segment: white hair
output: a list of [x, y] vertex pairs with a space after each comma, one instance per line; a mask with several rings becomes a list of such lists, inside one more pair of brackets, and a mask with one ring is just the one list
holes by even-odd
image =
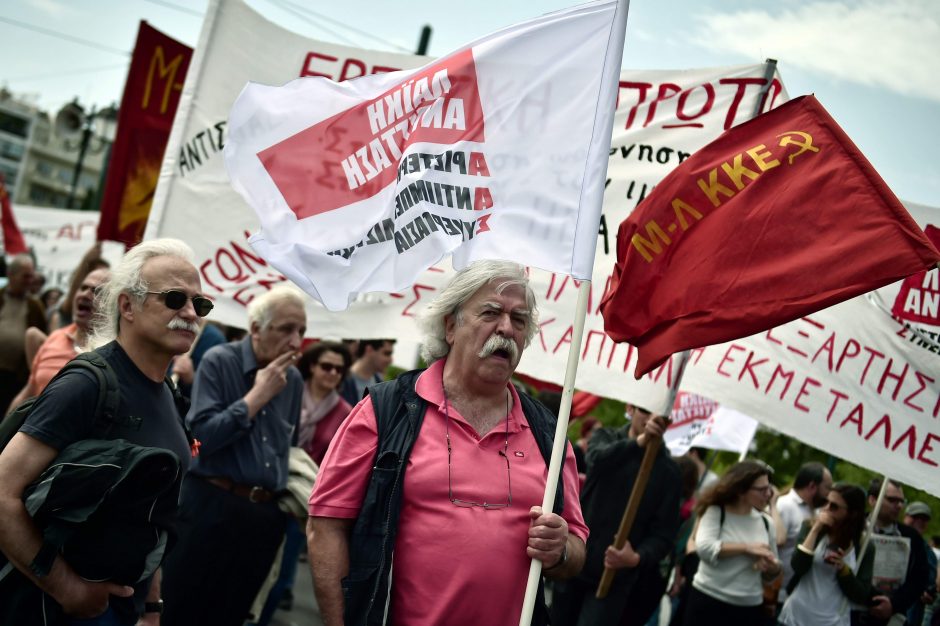
[[534, 293], [529, 285], [528, 277], [523, 266], [508, 261], [482, 260], [473, 263], [458, 272], [452, 280], [430, 304], [419, 315], [417, 322], [423, 334], [421, 356], [429, 364], [446, 356], [451, 349], [446, 340], [446, 318], [451, 315], [455, 315], [457, 324], [462, 324], [462, 307], [480, 288], [489, 283], [495, 283], [496, 293], [502, 293], [507, 287], [518, 286], [524, 288], [528, 315], [525, 332], [525, 346], [529, 345], [538, 328], [538, 313]]
[[249, 325], [257, 324], [260, 329], [265, 329], [271, 323], [276, 305], [282, 302], [289, 302], [304, 310], [305, 306], [303, 294], [293, 287], [285, 285], [279, 285], [252, 299], [248, 305], [247, 310]]
[[119, 306], [119, 297], [122, 293], [129, 295], [138, 307], [142, 304], [149, 290], [149, 284], [142, 278], [142, 269], [146, 262], [153, 258], [165, 256], [178, 258], [191, 264], [195, 261], [192, 249], [180, 239], [163, 238], [142, 242], [126, 253], [119, 264], [111, 270], [109, 279], [100, 286], [95, 300], [96, 312], [86, 346], [87, 349], [94, 349], [112, 341], [119, 335], [121, 318]]

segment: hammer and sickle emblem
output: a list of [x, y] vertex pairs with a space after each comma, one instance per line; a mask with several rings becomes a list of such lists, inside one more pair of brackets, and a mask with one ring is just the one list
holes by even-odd
[[[793, 153], [788, 156], [788, 164], [792, 165], [795, 158], [807, 151], [819, 152], [819, 148], [812, 144], [812, 136], [807, 133], [800, 131], [788, 131], [776, 136], [783, 137], [779, 142], [779, 146], [784, 147], [790, 145], [795, 145], [801, 149], [797, 152]], [[802, 140], [793, 137], [793, 135], [799, 136]]]

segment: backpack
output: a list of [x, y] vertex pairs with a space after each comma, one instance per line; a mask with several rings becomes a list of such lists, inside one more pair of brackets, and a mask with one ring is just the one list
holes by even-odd
[[[120, 402], [120, 385], [112, 369], [104, 357], [92, 350], [78, 355], [68, 362], [51, 380], [50, 384], [66, 373], [78, 369], [92, 372], [97, 382], [98, 394], [95, 410], [94, 437], [105, 439], [113, 426], [121, 422], [117, 415]], [[0, 423], [0, 453], [7, 446], [17, 432], [21, 429], [40, 396], [35, 396], [25, 400], [11, 411]], [[192, 447], [195, 440], [184, 419], [188, 408], [187, 403], [175, 385], [167, 377], [165, 381], [172, 393], [179, 415], [179, 419], [189, 443]]]

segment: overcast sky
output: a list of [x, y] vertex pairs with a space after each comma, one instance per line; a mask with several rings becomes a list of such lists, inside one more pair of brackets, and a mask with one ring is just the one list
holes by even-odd
[[[632, 0], [624, 56], [625, 69], [669, 69], [758, 63], [774, 57], [791, 97], [814, 92], [901, 199], [940, 207], [940, 166], [937, 159], [940, 120], [940, 0], [785, 0], [754, 2], [735, 0]], [[119, 101], [140, 19], [192, 47], [197, 41], [207, 0], [7, 0], [0, 5], [0, 83], [17, 94], [30, 94], [39, 105], [53, 113], [76, 95], [83, 104], [102, 106]], [[249, 4], [272, 21], [313, 38], [349, 45], [400, 52], [414, 52], [422, 24], [434, 27], [429, 54], [438, 56], [503, 26], [573, 4], [559, 0], [444, 2], [439, 0], [314, 2], [299, 0], [248, 0]]]

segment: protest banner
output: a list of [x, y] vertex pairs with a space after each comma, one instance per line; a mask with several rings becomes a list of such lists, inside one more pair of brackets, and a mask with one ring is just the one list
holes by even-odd
[[[45, 287], [57, 287], [67, 293], [72, 274], [87, 251], [95, 245], [99, 216], [98, 212], [45, 208], [16, 205], [13, 210], [20, 225], [27, 246], [35, 255], [37, 272], [46, 277]], [[112, 241], [103, 241], [101, 254], [112, 266], [119, 262], [124, 252], [124, 244]]]
[[[217, 303], [212, 318], [236, 326], [245, 324], [245, 307], [253, 296], [286, 279], [247, 245], [247, 237], [260, 229], [257, 217], [230, 185], [221, 160], [229, 110], [247, 81], [282, 84], [300, 76], [322, 76], [338, 80], [424, 65], [427, 58], [355, 49], [306, 39], [269, 22], [238, 0], [222, 3], [206, 38], [194, 52], [193, 67], [202, 66], [200, 73], [189, 73], [165, 158], [145, 237], [168, 236], [183, 238], [194, 247], [204, 290]], [[634, 366], [637, 352], [628, 346], [615, 344], [606, 337], [597, 305], [614, 262], [612, 231], [674, 166], [729, 127], [751, 118], [759, 102], [763, 111], [787, 101], [787, 94], [778, 75], [768, 83], [763, 64], [697, 70], [622, 71], [597, 248], [584, 344], [580, 353], [580, 388], [602, 396], [629, 399], [644, 406], [662, 409], [675, 375], [669, 363], [638, 382], [626, 373]], [[448, 262], [425, 271], [409, 289], [390, 294], [370, 293], [359, 297], [344, 313], [334, 314], [312, 301], [307, 311], [310, 336], [347, 337], [394, 337], [405, 343], [417, 341], [414, 315], [453, 274]], [[573, 279], [533, 269], [532, 282], [541, 306], [541, 331], [524, 355], [517, 371], [560, 384], [572, 333], [571, 315], [578, 290]], [[529, 133], [551, 133], [540, 122], [543, 112], [537, 102], [514, 113]], [[487, 157], [490, 168], [505, 169], [529, 158], [502, 152]], [[569, 172], [559, 171], [561, 183], [570, 182]], [[252, 45], [245, 46], [245, 32], [253, 33]], [[506, 83], [499, 87], [510, 90], [517, 85]]]
[[112, 146], [101, 204], [101, 217], [98, 227], [98, 239], [120, 241], [129, 247], [140, 241], [146, 224], [167, 141], [193, 50], [141, 21], [120, 107], [116, 137]]
[[731, 451], [740, 454], [746, 453], [754, 437], [758, 422], [744, 414], [720, 405], [713, 400], [679, 390], [670, 417], [670, 423], [663, 437], [663, 441], [673, 456], [680, 456], [686, 453], [690, 448], [697, 447], [715, 450]]

